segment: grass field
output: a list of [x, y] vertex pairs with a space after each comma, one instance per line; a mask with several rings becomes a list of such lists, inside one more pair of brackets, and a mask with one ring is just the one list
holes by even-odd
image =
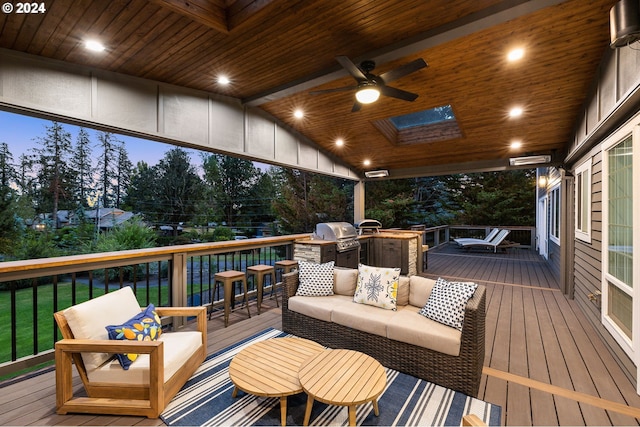
[[[51, 349], [56, 341], [55, 336], [56, 326], [53, 318], [54, 308], [54, 288], [52, 284], [37, 286], [37, 318], [34, 318], [34, 301], [33, 288], [20, 289], [15, 292], [16, 322], [16, 341], [17, 358], [23, 357]], [[12, 355], [12, 332], [11, 328], [12, 314], [11, 291], [0, 291], [0, 322], [6, 326], [0, 330], [0, 363], [11, 361]], [[57, 310], [61, 310], [72, 305], [72, 282], [58, 282], [57, 287]], [[163, 286], [162, 291], [163, 304], [157, 304], [159, 286], [150, 286], [149, 291], [149, 300], [158, 305], [166, 305], [168, 301], [169, 291], [167, 287]], [[76, 304], [89, 299], [89, 285], [77, 282], [75, 287], [76, 297]], [[146, 306], [146, 288], [140, 291], [138, 298], [141, 306]], [[98, 296], [104, 293], [104, 288], [98, 288], [94, 286], [93, 297]], [[36, 330], [37, 332], [37, 349], [34, 345]]]

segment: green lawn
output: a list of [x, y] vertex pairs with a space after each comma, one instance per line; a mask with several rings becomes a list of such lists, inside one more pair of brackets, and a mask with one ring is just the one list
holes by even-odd
[[[33, 288], [16, 290], [16, 334], [17, 356], [19, 358], [34, 354], [34, 326], [35, 322], [33, 312]], [[52, 284], [37, 286], [37, 350], [41, 352], [53, 348], [54, 341], [55, 322], [53, 318], [54, 309], [53, 305], [54, 297], [54, 288]], [[0, 330], [0, 363], [11, 361], [12, 336], [11, 331], [11, 291], [0, 291], [0, 322], [6, 326]], [[71, 282], [59, 282], [57, 286], [57, 311], [72, 306], [72, 287]], [[89, 299], [89, 285], [76, 282], [76, 304]], [[149, 300], [153, 302], [158, 300], [158, 286], [150, 286], [149, 291]], [[146, 288], [139, 288], [139, 299], [141, 306], [146, 306]], [[167, 305], [169, 292], [166, 286], [162, 286], [162, 304], [155, 305]], [[94, 287], [94, 297], [104, 294], [104, 289]]]

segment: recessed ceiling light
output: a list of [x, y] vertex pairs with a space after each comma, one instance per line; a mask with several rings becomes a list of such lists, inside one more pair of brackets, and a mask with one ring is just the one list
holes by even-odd
[[513, 107], [509, 112], [509, 116], [513, 118], [521, 116], [523, 113], [523, 109], [520, 107]]
[[336, 146], [340, 146], [339, 147], [344, 145], [344, 140], [341, 138], [337, 138], [335, 142]]
[[368, 159], [365, 159], [363, 162], [363, 163], [365, 166], [369, 166], [371, 163], [372, 162]]
[[105, 46], [101, 43], [95, 40], [89, 40], [85, 41], [85, 47], [89, 50], [96, 52], [101, 52], [105, 50]]
[[224, 85], [228, 85], [230, 82], [229, 78], [227, 76], [221, 75], [217, 78], [218, 85], [219, 84]]
[[302, 110], [298, 109], [297, 108], [294, 112], [294, 117], [298, 119], [300, 119], [304, 117], [304, 112]]
[[512, 50], [508, 53], [507, 57], [509, 61], [516, 61], [522, 59], [524, 55], [524, 49], [520, 48], [517, 48]]
[[513, 149], [518, 149], [522, 147], [522, 142], [520, 141], [513, 141], [510, 146], [512, 150]]

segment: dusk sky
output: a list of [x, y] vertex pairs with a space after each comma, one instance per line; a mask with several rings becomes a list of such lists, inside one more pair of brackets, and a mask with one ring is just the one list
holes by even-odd
[[[18, 114], [0, 111], [0, 142], [6, 142], [13, 157], [14, 163], [18, 162], [21, 155], [38, 146], [37, 138], [46, 136], [46, 127], [51, 125], [51, 121]], [[123, 140], [131, 162], [135, 165], [139, 160], [143, 160], [150, 165], [154, 165], [174, 146], [157, 142], [117, 134], [118, 139]], [[63, 124], [64, 128], [71, 133], [74, 145], [80, 127], [72, 125]], [[190, 155], [193, 165], [201, 165], [199, 152], [195, 150], [185, 149]], [[98, 142], [96, 131], [90, 128], [86, 128], [94, 145]], [[96, 148], [92, 146], [94, 157], [99, 155]]]

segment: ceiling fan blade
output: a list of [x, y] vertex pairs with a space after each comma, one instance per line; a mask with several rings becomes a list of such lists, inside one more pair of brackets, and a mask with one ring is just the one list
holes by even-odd
[[354, 104], [352, 109], [351, 112], [356, 112], [361, 110], [362, 104], [356, 101]]
[[318, 94], [322, 94], [338, 92], [348, 91], [357, 89], [357, 86], [349, 86], [345, 87], [335, 88], [329, 89], [313, 91], [310, 91], [309, 94], [314, 95]]
[[418, 94], [413, 93], [387, 86], [380, 86], [380, 90], [383, 95], [407, 101], [414, 101], [418, 96]]
[[348, 57], [344, 56], [337, 56], [335, 59], [339, 62], [341, 66], [345, 69], [358, 81], [363, 80], [367, 80], [367, 78], [364, 74]]
[[385, 83], [391, 82], [405, 76], [428, 66], [422, 58], [420, 58], [413, 61], [391, 70], [384, 73], [379, 76]]

